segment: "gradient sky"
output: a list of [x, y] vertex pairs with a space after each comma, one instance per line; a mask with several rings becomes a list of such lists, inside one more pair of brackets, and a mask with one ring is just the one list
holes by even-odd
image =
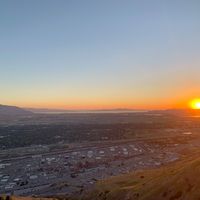
[[118, 0], [101, 0], [97, 1], [91, 0], [48, 0], [44, 1], [38, 0], [31, 1], [23, 0], [0, 0], [0, 104], [24, 107], [70, 109], [132, 108], [137, 109], [187, 108], [189, 101], [200, 96], [200, 0], [183, 0], [179, 1], [171, 0], [128, 0], [124, 1]]

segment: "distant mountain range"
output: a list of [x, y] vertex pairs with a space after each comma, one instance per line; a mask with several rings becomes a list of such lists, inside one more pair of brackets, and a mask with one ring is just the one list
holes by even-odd
[[23, 109], [15, 106], [11, 106], [3, 105], [0, 104], [0, 116], [9, 116], [18, 115], [23, 116], [32, 115], [33, 113], [29, 111]]
[[76, 110], [69, 110], [55, 109], [40, 108], [22, 108], [25, 110], [35, 113], [50, 112], [71, 112], [69, 111], [74, 112], [72, 111], [76, 112]]
[[175, 109], [159, 110], [155, 110], [149, 111], [151, 110], [137, 109], [129, 109], [125, 108], [109, 109], [91, 110], [72, 110], [56, 109], [38, 108], [22, 108], [25, 110], [30, 111], [34, 113], [58, 113], [77, 112], [103, 112], [138, 112], [145, 111], [149, 113], [150, 114], [170, 114], [174, 115], [187, 114], [200, 114], [200, 109]]
[[147, 113], [158, 114], [174, 114], [172, 115], [176, 114], [174, 115], [179, 114], [200, 114], [200, 109], [169, 109], [165, 110], [156, 110], [150, 111]]
[[115, 109], [108, 109], [94, 110], [95, 111], [147, 111], [145, 110], [139, 109], [141, 110], [137, 109], [132, 109], [122, 108], [119, 108]]
[[0, 116], [13, 115], [31, 115], [35, 113], [60, 113], [75, 112], [73, 113], [80, 112], [103, 112], [138, 112], [145, 111], [149, 113], [150, 114], [170, 114], [174, 115], [183, 114], [200, 114], [200, 109], [195, 110], [193, 109], [174, 109], [160, 110], [156, 110], [150, 111], [139, 109], [141, 110], [134, 109], [120, 108], [114, 109], [110, 109], [92, 110], [72, 110], [56, 109], [38, 108], [20, 108], [15, 106], [11, 106], [3, 105], [0, 104]]
[[93, 110], [69, 110], [59, 109], [55, 109], [39, 108], [22, 108], [28, 111], [30, 111], [36, 113], [40, 113], [44, 112], [46, 113], [48, 112], [52, 112], [50, 113], [55, 112], [55, 113], [58, 112], [85, 112], [83, 111], [87, 112], [91, 112], [89, 111], [93, 112], [97, 111], [98, 112], [104, 112], [117, 111], [121, 112], [120, 111], [124, 112], [123, 111], [125, 112], [126, 110], [127, 112], [134, 111], [144, 111], [142, 110], [127, 109], [125, 108], [109, 109]]

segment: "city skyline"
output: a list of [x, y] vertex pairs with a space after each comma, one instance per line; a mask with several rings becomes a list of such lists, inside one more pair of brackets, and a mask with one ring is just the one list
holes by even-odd
[[154, 0], [150, 2], [146, 0], [141, 2], [135, 1], [101, 1], [97, 2], [89, 1], [29, 1], [22, 0], [18, 1], [0, 1], [0, 51], [1, 55], [0, 64], [0, 104], [23, 107], [78, 110], [95, 109], [114, 109], [118, 108], [137, 109], [145, 109], [198, 108], [190, 105], [196, 99], [200, 99], [200, 81], [199, 77], [200, 71], [200, 61], [199, 56], [200, 48], [199, 25], [200, 15], [199, 10], [200, 2], [195, 0], [190, 2], [185, 0], [179, 2]]

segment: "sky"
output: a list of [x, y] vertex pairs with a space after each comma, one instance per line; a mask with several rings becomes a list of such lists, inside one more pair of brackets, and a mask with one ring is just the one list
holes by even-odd
[[124, 1], [118, 0], [103, 0], [99, 1], [89, 0], [57, 0], [42, 0], [29, 1], [25, 0], [0, 0], [0, 104], [33, 108], [78, 109], [110, 109], [119, 108], [142, 109], [155, 109], [188, 108], [189, 102], [194, 99], [200, 98], [200, 23], [200, 0], [183, 0], [179, 1], [171, 0], [128, 0]]

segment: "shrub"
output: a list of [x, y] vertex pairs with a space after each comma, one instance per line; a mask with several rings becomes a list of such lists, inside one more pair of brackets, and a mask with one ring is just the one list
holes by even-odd
[[12, 200], [12, 198], [8, 195], [7, 197], [6, 195], [6, 200]]
[[105, 193], [106, 194], [110, 192], [109, 190], [106, 190]]
[[164, 198], [167, 194], [166, 190], [163, 194], [163, 196]]

